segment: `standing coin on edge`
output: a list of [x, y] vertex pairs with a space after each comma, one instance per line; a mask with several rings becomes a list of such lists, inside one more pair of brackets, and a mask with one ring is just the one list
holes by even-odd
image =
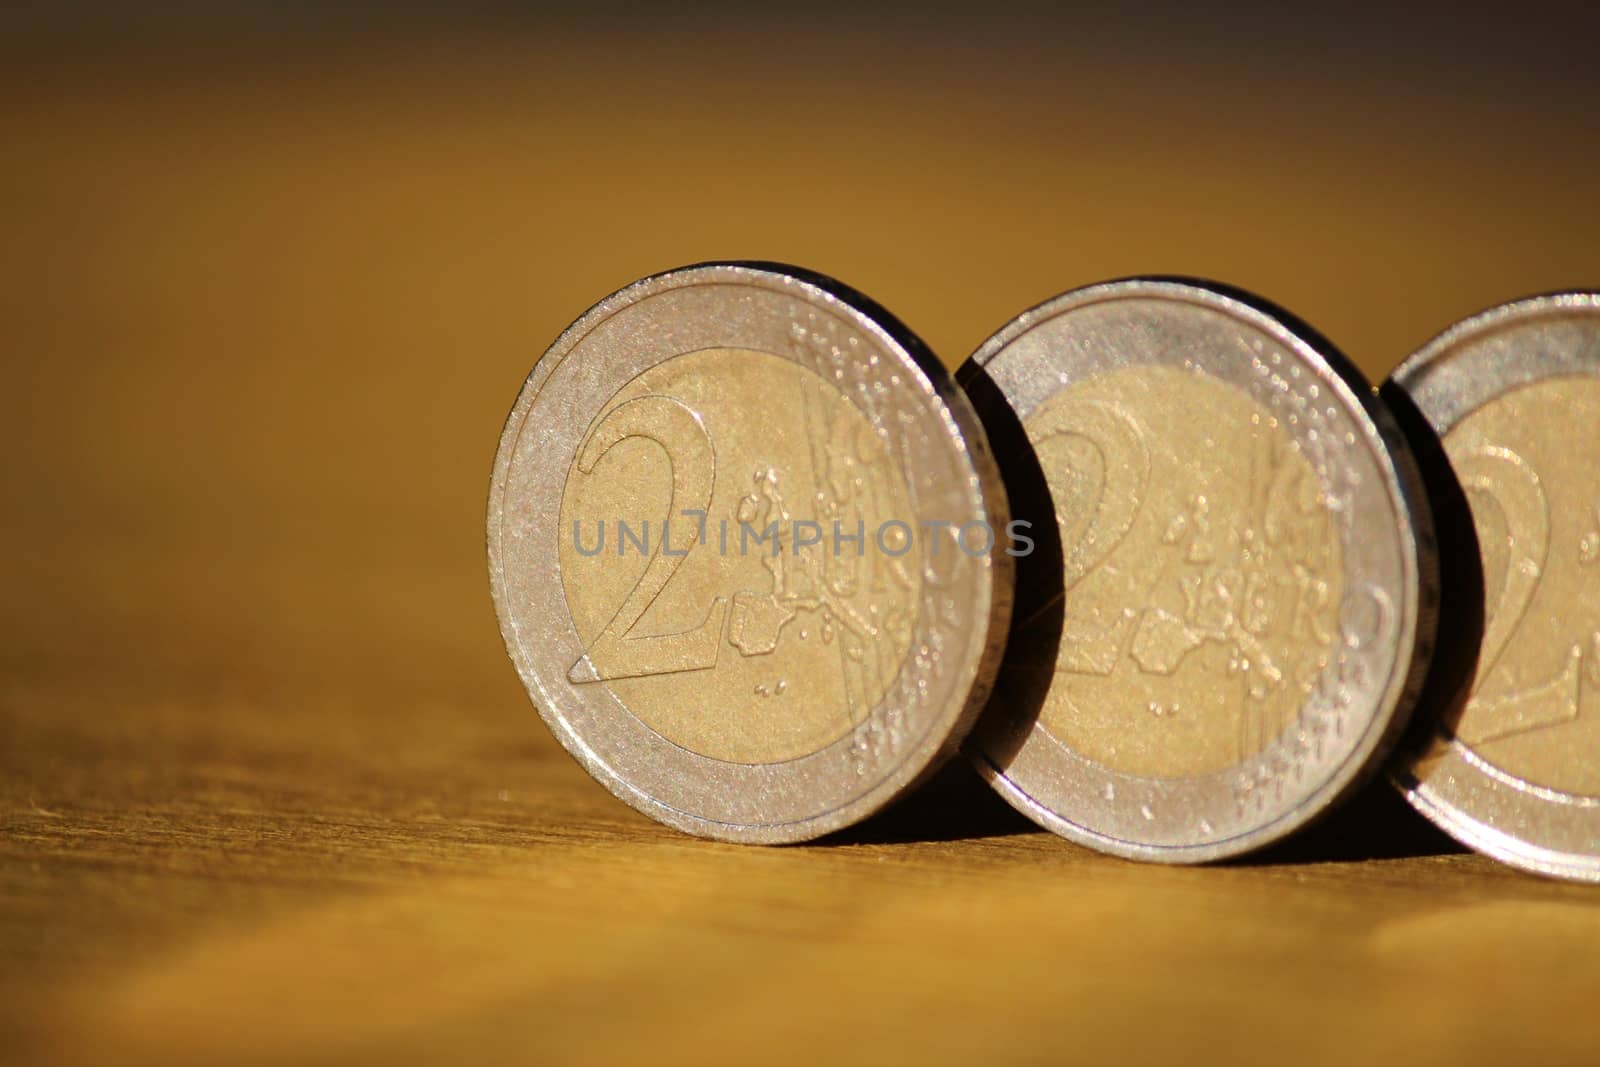
[[1447, 832], [1471, 847], [1519, 867], [1559, 877], [1600, 881], [1600, 293], [1567, 293], [1534, 298], [1499, 306], [1455, 325], [1410, 357], [1392, 376], [1440, 438], [1465, 494], [1482, 559], [1484, 622], [1475, 671], [1464, 705], [1440, 715], [1393, 777], [1410, 802]]
[[1437, 590], [1431, 519], [1411, 456], [1390, 416], [1355, 368], [1308, 328], [1250, 296], [1189, 280], [1133, 279], [1071, 291], [1021, 315], [981, 346], [961, 374], [1000, 457], [1015, 520], [1032, 522], [1040, 550], [1020, 560], [1011, 640], [990, 708], [967, 746], [981, 773], [1017, 808], [1050, 830], [1103, 851], [1144, 860], [1194, 863], [1234, 856], [1278, 840], [1332, 807], [1368, 776], [1400, 733], [1423, 678], [1431, 650]]
[[910, 789], [955, 751], [986, 697], [1004, 640], [1012, 592], [1012, 565], [1004, 550], [1006, 499], [981, 428], [964, 394], [915, 336], [878, 306], [839, 283], [785, 266], [729, 263], [694, 266], [646, 278], [601, 301], [562, 334], [534, 366], [504, 428], [495, 462], [487, 519], [491, 585], [508, 653], [550, 730], [593, 777], [644, 814], [691, 833], [727, 840], [770, 843], [806, 840], [857, 822]]

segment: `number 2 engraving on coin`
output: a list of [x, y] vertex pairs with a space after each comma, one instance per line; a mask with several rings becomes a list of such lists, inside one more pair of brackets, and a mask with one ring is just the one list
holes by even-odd
[[1467, 705], [1458, 734], [1468, 744], [1479, 745], [1568, 723], [1580, 717], [1586, 673], [1591, 684], [1600, 685], [1600, 628], [1586, 635], [1569, 633], [1558, 639], [1558, 649], [1565, 653], [1553, 672], [1532, 678], [1502, 665], [1508, 649], [1517, 638], [1546, 577], [1550, 552], [1570, 551], [1580, 570], [1594, 565], [1600, 555], [1600, 517], [1569, 546], [1552, 545], [1550, 503], [1542, 482], [1531, 463], [1515, 450], [1496, 443], [1480, 443], [1454, 461], [1481, 532], [1490, 542], [1482, 546], [1486, 563], [1486, 623], [1478, 670], [1479, 682]]
[[[704, 622], [690, 631], [646, 636], [632, 633], [642, 615], [662, 593], [687, 554], [668, 553], [665, 534], [658, 539], [648, 565], [615, 614], [568, 673], [573, 684], [714, 667], [727, 600], [723, 597], [714, 598]], [[714, 450], [698, 415], [680, 401], [666, 396], [648, 395], [611, 408], [589, 434], [574, 466], [578, 472], [588, 475], [616, 444], [636, 438], [654, 441], [665, 453], [670, 464], [672, 492], [666, 515], [703, 514], [710, 501], [715, 473]]]
[[[1317, 477], [1272, 416], [1243, 393], [1182, 371], [1150, 367], [1117, 371], [1063, 392], [1028, 420], [1050, 483], [1063, 543], [1065, 611], [1058, 671], [1067, 676], [1058, 707], [1045, 709], [1045, 724], [1075, 748], [1115, 769], [1168, 776], [1212, 772], [1262, 750], [1295, 714], [1328, 661], [1337, 631], [1339, 552], [1336, 531]], [[1212, 412], [1204, 421], [1184, 417], [1185, 402]], [[1164, 427], [1159, 439], [1146, 428], [1152, 418]]]
[[[668, 738], [700, 754], [744, 762], [767, 762], [812, 752], [861, 724], [884, 695], [909, 641], [922, 581], [910, 532], [891, 525], [882, 551], [874, 538], [884, 521], [912, 513], [904, 481], [891, 475], [889, 431], [875, 428], [842, 392], [809, 368], [764, 352], [705, 350], [671, 359], [624, 386], [593, 422], [569, 476], [563, 502], [562, 579], [585, 650], [568, 675], [573, 684], [608, 683], [634, 715]], [[755, 411], [729, 394], [783, 396], [783, 405]]]

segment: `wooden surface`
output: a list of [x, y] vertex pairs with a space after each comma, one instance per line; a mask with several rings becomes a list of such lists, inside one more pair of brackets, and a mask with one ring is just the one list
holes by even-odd
[[1206, 274], [1258, 290], [1309, 318], [1379, 376], [1436, 329], [1482, 306], [1543, 288], [1596, 283], [1594, 75], [1551, 36], [1495, 65], [1493, 37], [1416, 54], [1417, 34], [1336, 53], [1280, 54], [1284, 41], [1150, 45], [1136, 24], [1087, 34], [874, 24], [859, 38], [798, 27], [659, 26], [638, 34], [573, 21], [467, 34], [11, 41], [3, 69], [5, 397], [0, 580], [0, 1061], [73, 1063], [996, 1061], [1593, 1062], [1600, 1040], [1600, 892], [1533, 879], [1456, 850], [1378, 792], [1339, 820], [1256, 862], [1170, 870], [1104, 858], [1032, 829], [958, 774], [908, 808], [817, 846], [762, 850], [701, 842], [646, 822], [588, 780], [547, 736], [503, 657], [482, 570], [482, 499], [501, 418], [538, 351], [592, 300], [646, 272], [711, 257], [783, 258], [833, 273], [892, 307], [953, 361], [1022, 307], [1072, 285], [1140, 271]]

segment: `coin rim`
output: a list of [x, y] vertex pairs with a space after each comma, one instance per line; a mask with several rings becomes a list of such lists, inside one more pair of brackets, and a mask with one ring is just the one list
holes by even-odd
[[[872, 787], [799, 820], [750, 823], [718, 821], [672, 806], [614, 772], [562, 716], [517, 637], [503, 565], [502, 534], [506, 487], [516, 446], [526, 418], [553, 368], [602, 322], [624, 308], [669, 290], [704, 285], [752, 286], [797, 298], [807, 306], [824, 308], [849, 322], [908, 374], [939, 424], [936, 438], [950, 445], [954, 476], [967, 484], [981, 510], [977, 517], [1002, 530], [1009, 518], [1004, 487], [981, 425], [966, 396], [942, 363], [903, 323], [859, 291], [819, 273], [784, 264], [759, 261], [726, 261], [695, 264], [647, 276], [603, 298], [565, 329], [533, 365], [501, 430], [489, 490], [486, 543], [491, 591], [507, 651], [530, 698], [553, 734], [589, 774], [629, 805], [656, 820], [700, 836], [739, 842], [773, 844], [809, 840], [856, 823], [917, 786], [953, 756], [985, 703], [1003, 650], [1012, 599], [1012, 562], [997, 536], [987, 557], [975, 558], [980, 572], [973, 582], [981, 597], [971, 605], [973, 636], [959, 647], [964, 659], [953, 672], [944, 704]], [[766, 766], [781, 775], [782, 762]]]
[[1135, 298], [1175, 300], [1242, 319], [1293, 352], [1335, 394], [1358, 427], [1383, 480], [1396, 525], [1403, 598], [1395, 639], [1402, 643], [1360, 738], [1333, 773], [1281, 813], [1244, 832], [1195, 844], [1152, 844], [1106, 834], [1078, 824], [1030, 795], [982, 751], [983, 723], [964, 748], [969, 760], [1000, 795], [1035, 822], [1075, 842], [1126, 858], [1177, 864], [1205, 863], [1250, 853], [1280, 840], [1320, 818], [1379, 773], [1386, 757], [1404, 733], [1432, 656], [1438, 598], [1438, 574], [1431, 515], [1419, 470], [1401, 429], [1362, 372], [1328, 340], [1297, 317], [1253, 293], [1209, 280], [1175, 276], [1141, 276], [1088, 285], [1057, 295], [1017, 315], [977, 348], [968, 361], [983, 368], [1018, 338], [1052, 318], [1105, 301]]
[[[1388, 771], [1389, 781], [1415, 809], [1456, 840], [1499, 861], [1534, 873], [1573, 881], [1600, 882], [1600, 855], [1580, 853], [1539, 842], [1534, 835], [1504, 830], [1473, 810], [1475, 800], [1503, 804], [1517, 801], [1533, 813], [1561, 809], [1536, 793], [1507, 785], [1483, 769], [1483, 758], [1432, 722], [1419, 742], [1409, 743]], [[1500, 333], [1541, 322], [1554, 314], [1561, 317], [1585, 313], [1600, 314], [1600, 290], [1567, 290], [1536, 295], [1495, 305], [1450, 325], [1406, 358], [1393, 372], [1390, 379], [1408, 395], [1441, 441], [1466, 417], [1513, 390], [1591, 369], [1600, 371], [1600, 345], [1574, 356], [1576, 366], [1542, 368], [1532, 359], [1498, 363], [1490, 373], [1458, 374], [1453, 365], [1474, 345]], [[1424, 386], [1439, 379], [1436, 389], [1451, 391], [1453, 403], [1449, 412], [1430, 411]], [[1413, 772], [1416, 764], [1424, 759], [1446, 761], [1423, 783]], [[1538, 818], [1521, 818], [1520, 826], [1537, 826]], [[1444, 754], [1420, 747], [1445, 745]], [[1600, 841], [1599, 816], [1592, 840]]]

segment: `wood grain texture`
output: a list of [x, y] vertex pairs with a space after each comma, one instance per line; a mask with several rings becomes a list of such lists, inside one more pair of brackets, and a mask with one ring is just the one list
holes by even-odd
[[1486, 86], [1468, 66], [1422, 70], [1385, 51], [1355, 76], [1281, 59], [1244, 69], [1226, 49], [1198, 57], [898, 33], [824, 40], [805, 28], [625, 35], [605, 25], [565, 24], [506, 36], [12, 44], [4, 78], [8, 254], [0, 262], [7, 377], [0, 493], [0, 1061], [21, 1063], [1198, 1061], [1591, 1063], [1600, 1044], [1600, 894], [1524, 876], [1451, 847], [1380, 791], [1294, 844], [1247, 864], [1175, 870], [1109, 860], [1032, 829], [962, 775], [836, 841], [777, 850], [709, 844], [647, 823], [587, 779], [542, 730], [501, 651], [481, 562], [484, 490], [500, 422], [533, 358], [587, 304], [638, 275], [703, 258], [782, 258], [834, 273], [899, 312], [953, 361], [1020, 308], [1070, 286], [1137, 271], [1206, 274], [1264, 292], [1318, 324], [1376, 375], [1455, 317], [1526, 292], [1596, 281], [1593, 235], [1594, 87], [1514, 71]]

